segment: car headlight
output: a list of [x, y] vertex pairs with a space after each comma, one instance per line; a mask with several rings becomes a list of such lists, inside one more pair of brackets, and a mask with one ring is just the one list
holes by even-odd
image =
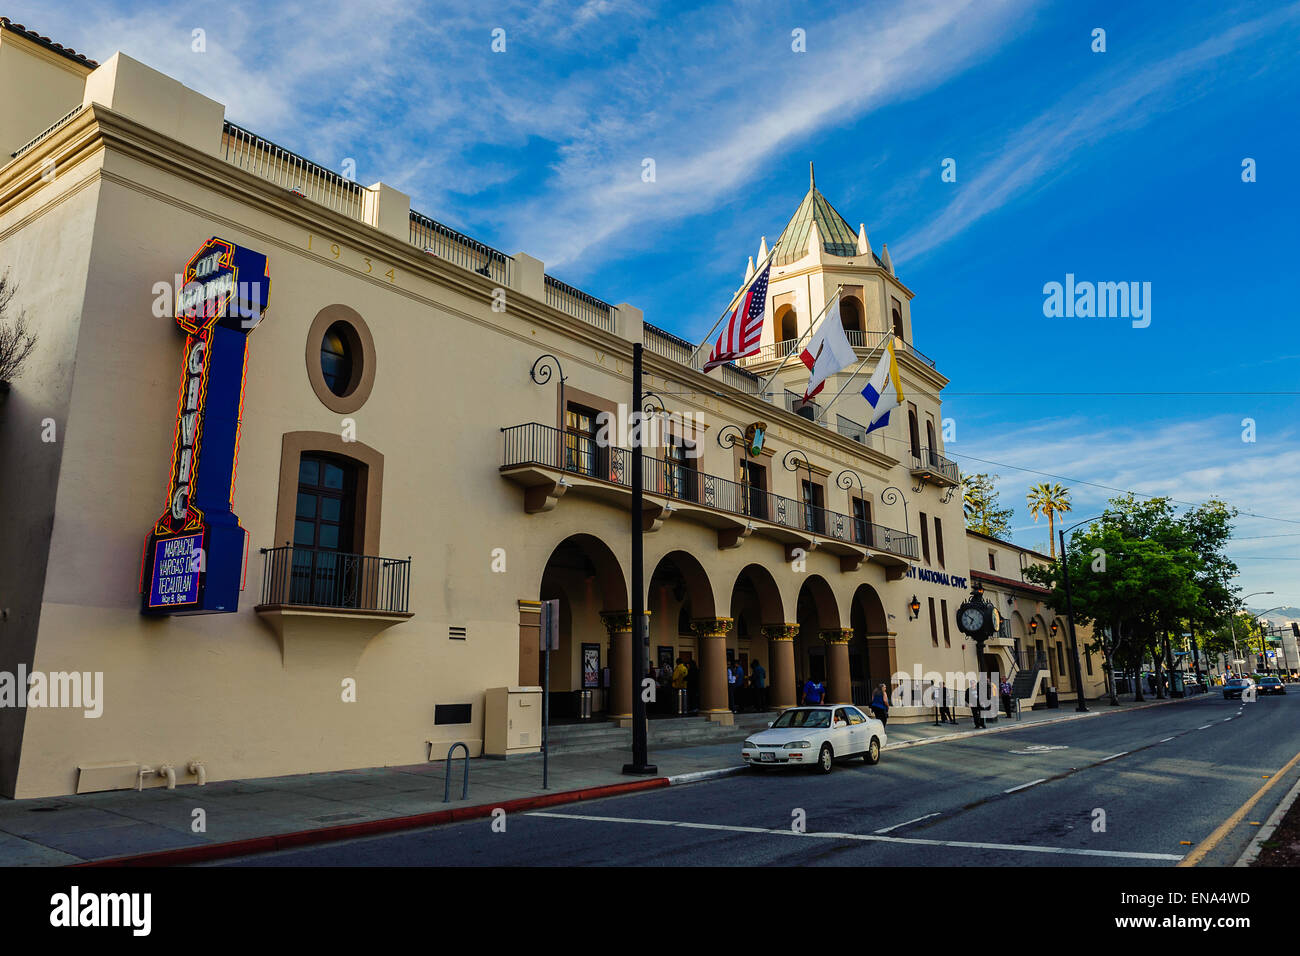
[[791, 750], [798, 749], [808, 749], [813, 745], [808, 741], [799, 741], [797, 742], [791, 742], [783, 745], [783, 749]]
[[746, 740], [743, 745], [743, 749], [757, 749], [757, 745], [751, 740]]

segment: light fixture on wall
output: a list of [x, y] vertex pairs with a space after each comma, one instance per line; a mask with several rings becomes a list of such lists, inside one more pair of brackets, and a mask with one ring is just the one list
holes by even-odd
[[1031, 634], [1036, 633], [1038, 626], [1038, 621], [1035, 619], [1030, 621], [1029, 625], [1029, 629]]
[[973, 588], [974, 592], [981, 601], [984, 597], [984, 587], [982, 583], [978, 581], [976, 581]]
[[910, 619], [914, 620], [919, 617], [920, 603], [917, 597], [913, 595], [912, 599], [908, 606], [911, 613]]
[[1059, 626], [1057, 621], [1053, 621], [1050, 627], [1050, 631], [1052, 636], [1056, 636]]

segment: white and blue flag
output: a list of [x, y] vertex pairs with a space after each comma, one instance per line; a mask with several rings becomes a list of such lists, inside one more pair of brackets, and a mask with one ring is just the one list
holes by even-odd
[[881, 359], [867, 386], [862, 390], [862, 394], [873, 410], [867, 429], [868, 433], [875, 429], [889, 424], [889, 414], [891, 410], [902, 405], [904, 399], [892, 340], [886, 346], [886, 353]]

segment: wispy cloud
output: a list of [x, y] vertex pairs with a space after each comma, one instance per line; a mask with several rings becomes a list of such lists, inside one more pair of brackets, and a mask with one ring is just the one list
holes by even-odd
[[[1230, 415], [1187, 422], [1144, 421], [1140, 427], [1101, 427], [1083, 417], [1030, 422], [1016, 429], [999, 428], [995, 437], [970, 436], [946, 449], [966, 471], [998, 473], [997, 489], [1003, 505], [1016, 508], [1012, 534], [1021, 544], [1046, 543], [1047, 522], [1032, 523], [1024, 499], [1029, 485], [1046, 479], [1040, 472], [1059, 476], [1071, 490], [1073, 507], [1068, 524], [1100, 513], [1118, 488], [1195, 504], [1216, 496], [1244, 513], [1236, 520], [1236, 533], [1250, 538], [1232, 544], [1228, 553], [1253, 556], [1240, 562], [1243, 585], [1276, 590], [1280, 598], [1300, 603], [1294, 558], [1300, 557], [1300, 537], [1256, 537], [1300, 530], [1300, 506], [1290, 485], [1277, 477], [1300, 471], [1300, 429], [1289, 429], [1259, 443], [1241, 442], [1240, 420]], [[975, 458], [1001, 463], [986, 465]]]
[[[1100, 84], [1093, 80], [1077, 88], [1010, 134], [986, 154], [982, 162], [962, 164], [965, 169], [977, 168], [981, 171], [964, 183], [951, 202], [941, 212], [897, 242], [896, 262], [914, 259], [944, 243], [1010, 202], [1023, 201], [1061, 175], [1086, 151], [1119, 134], [1140, 128], [1175, 105], [1185, 105], [1207, 93], [1212, 84], [1192, 82], [1210, 77], [1220, 85], [1233, 79], [1253, 75], [1275, 63], [1292, 64], [1296, 55], [1297, 37], [1286, 32], [1300, 21], [1300, 4], [1293, 4], [1250, 21], [1218, 32], [1189, 48], [1168, 55], [1145, 67], [1139, 67], [1141, 54], [1131, 54], [1127, 65], [1106, 71]], [[1220, 68], [1244, 47], [1268, 39], [1269, 45], [1260, 57], [1235, 63], [1236, 75], [1231, 77]]]
[[[272, 18], [253, 0], [231, 0], [216, 16], [209, 4], [148, 2], [87, 9], [47, 4], [25, 10], [17, 8], [44, 31], [102, 58], [119, 48], [227, 105], [229, 116], [329, 166], [357, 157], [360, 179], [382, 179], [412, 194], [421, 209], [561, 266], [583, 259], [582, 266], [652, 244], [659, 231], [730, 202], [776, 157], [797, 143], [806, 150], [819, 131], [941, 84], [998, 49], [1000, 39], [1014, 31], [1029, 0], [901, 0], [872, 6], [868, 30], [860, 7], [833, 12], [768, 3], [688, 10], [667, 2], [516, 2], [421, 5], [375, 0], [363, 8], [333, 0], [282, 3]], [[793, 53], [791, 30], [806, 30], [807, 53]], [[491, 52], [492, 30], [505, 29], [506, 53]], [[192, 52], [192, 31], [206, 31], [206, 53]], [[645, 157], [657, 164], [654, 183], [641, 179]]]

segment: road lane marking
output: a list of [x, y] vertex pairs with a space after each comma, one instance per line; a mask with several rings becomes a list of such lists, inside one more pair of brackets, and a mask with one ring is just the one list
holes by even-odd
[[1287, 772], [1300, 762], [1299, 752], [1265, 783], [1239, 808], [1208, 837], [1192, 851], [1177, 865], [1181, 867], [1195, 866], [1231, 832], [1262, 797], [1271, 788], [1280, 780], [1284, 778]]
[[1195, 729], [1199, 730], [1203, 730], [1208, 728], [1212, 725], [1210, 724], [1205, 724]]
[[1033, 786], [1046, 781], [1049, 778], [1040, 778], [1035, 780], [1004, 791], [1002, 792], [1005, 794], [1010, 794]]
[[[1171, 861], [1179, 861], [1184, 858], [1178, 854], [1007, 844], [983, 842], [942, 840], [839, 832], [799, 832], [792, 829], [769, 829], [737, 826], [707, 825], [708, 829], [821, 839], [833, 839], [939, 847], [981, 849], [1059, 855], [1075, 855], [1114, 858]], [[672, 825], [699, 829], [700, 824], [638, 819], [537, 811], [530, 811], [527, 816], [591, 822], [655, 825]]]
[[1170, 741], [1175, 739], [1175, 736], [1165, 738], [1158, 742], [1162, 743]]
[[912, 819], [908, 821], [874, 831], [877, 834], [884, 834], [911, 824], [940, 815], [938, 811]]
[[1120, 752], [1106, 757], [1099, 761], [1099, 763], [1106, 762], [1129, 754], [1126, 750], [1125, 752]]

